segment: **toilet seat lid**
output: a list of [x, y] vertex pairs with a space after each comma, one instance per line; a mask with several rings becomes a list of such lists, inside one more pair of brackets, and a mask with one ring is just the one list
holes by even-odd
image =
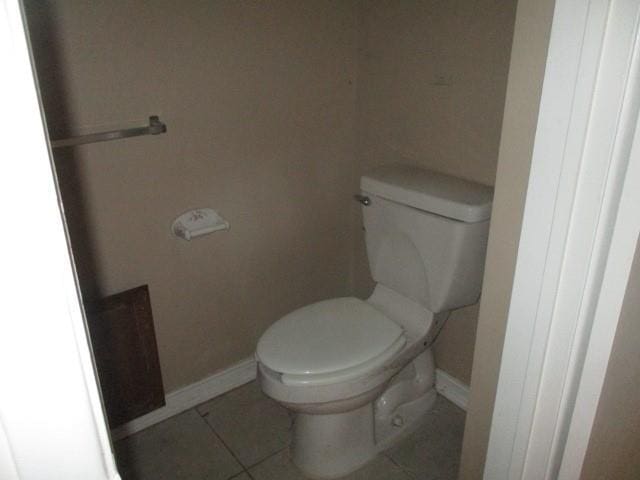
[[404, 346], [405, 341], [402, 328], [368, 303], [352, 297], [347, 297], [318, 302], [299, 309], [285, 316], [273, 324], [263, 335], [258, 343], [256, 355], [259, 361], [270, 369], [288, 376], [313, 376], [349, 370], [383, 356], [387, 357], [394, 354]]

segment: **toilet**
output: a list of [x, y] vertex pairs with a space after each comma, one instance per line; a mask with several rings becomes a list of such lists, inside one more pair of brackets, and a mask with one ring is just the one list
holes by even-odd
[[435, 400], [435, 367], [431, 347], [451, 310], [477, 302], [481, 287], [493, 191], [490, 187], [404, 164], [380, 167], [360, 179], [361, 194], [355, 196], [362, 204], [368, 260], [376, 287], [367, 301], [349, 297], [320, 301], [287, 314], [267, 329], [257, 344], [258, 379], [264, 393], [294, 413], [291, 453], [293, 462], [308, 476], [318, 478], [339, 478], [359, 468], [416, 428]]

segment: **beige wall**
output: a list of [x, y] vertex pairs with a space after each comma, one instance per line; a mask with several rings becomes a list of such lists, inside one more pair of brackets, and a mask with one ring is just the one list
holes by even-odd
[[616, 333], [599, 404], [581, 475], [581, 480], [601, 480], [605, 479], [634, 480], [638, 478], [640, 469], [640, 382], [640, 246], [638, 244]]
[[359, 155], [365, 167], [397, 161], [405, 161], [491, 185], [495, 180], [497, 157], [516, 1], [477, 0], [396, 2], [385, 0], [364, 1], [362, 7], [358, 99]]
[[[96, 2], [73, 0], [43, 2], [34, 0], [28, 4], [44, 99], [53, 137], [64, 134], [66, 128], [99, 129], [141, 123], [151, 114], [159, 114], [169, 127], [166, 135], [91, 145], [56, 154], [85, 295], [105, 295], [149, 283], [164, 381], [168, 391], [200, 379], [251, 355], [260, 334], [276, 319], [292, 309], [320, 299], [347, 294], [351, 251], [350, 196], [355, 187], [354, 151], [355, 147], [356, 4], [348, 1], [308, 2], [160, 1], [119, 0]], [[218, 210], [230, 223], [232, 229], [187, 242], [172, 237], [168, 228], [175, 217], [187, 209], [207, 206]]]
[[[78, 0], [28, 1], [27, 5], [51, 137], [82, 131], [135, 125], [156, 113], [168, 124], [168, 134], [56, 151], [56, 160], [85, 297], [106, 295], [145, 283], [150, 286], [163, 374], [167, 391], [192, 382], [252, 354], [256, 340], [268, 325], [289, 310], [322, 298], [352, 293], [365, 297], [371, 290], [358, 205], [351, 201], [360, 174], [372, 166], [397, 160], [418, 164], [487, 184], [494, 181], [515, 7], [515, 1], [465, 0], [450, 2], [333, 1], [217, 2], [137, 2], [130, 0], [85, 3]], [[434, 348], [440, 368], [469, 383], [478, 305], [454, 311]], [[212, 206], [230, 221], [232, 229], [186, 243], [169, 235], [169, 224], [181, 211], [198, 206]]]
[[[360, 172], [379, 164], [398, 162], [416, 164], [490, 185], [494, 184], [516, 1], [479, 0], [405, 2], [370, 0], [362, 3], [358, 73], [358, 156]], [[440, 367], [464, 382], [469, 383], [478, 306], [472, 306], [452, 313], [435, 346], [436, 361]], [[360, 226], [361, 218], [357, 214], [354, 220], [356, 226], [353, 280], [356, 294], [366, 296], [372, 288]]]
[[554, 4], [554, 0], [519, 0], [517, 10], [501, 141], [486, 265], [473, 362], [470, 397], [465, 428], [460, 473], [460, 480], [476, 480], [482, 478], [490, 428], [511, 291], [535, 131]]

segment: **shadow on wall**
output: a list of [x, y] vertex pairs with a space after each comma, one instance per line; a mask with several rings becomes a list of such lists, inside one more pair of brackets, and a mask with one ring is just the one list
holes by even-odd
[[[62, 65], [63, 57], [58, 41], [60, 37], [55, 26], [55, 6], [50, 1], [26, 0], [24, 6], [39, 85], [42, 107], [46, 114], [46, 124], [50, 139], [64, 138], [72, 134], [73, 114], [67, 102], [69, 92], [65, 82]], [[84, 301], [96, 299], [99, 295], [97, 283], [97, 264], [95, 260], [94, 243], [89, 227], [89, 218], [86, 206], [86, 197], [82, 184], [82, 164], [72, 148], [59, 148], [52, 151], [56, 175], [64, 208], [64, 214], [71, 243], [82, 296]]]

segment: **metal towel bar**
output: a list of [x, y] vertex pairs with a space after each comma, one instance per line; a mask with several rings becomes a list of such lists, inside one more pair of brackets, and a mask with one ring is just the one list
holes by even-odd
[[105, 141], [116, 140], [130, 137], [146, 135], [155, 135], [165, 133], [167, 129], [166, 125], [160, 121], [159, 116], [149, 116], [149, 126], [96, 133], [55, 140], [51, 141], [52, 148], [58, 148]]

